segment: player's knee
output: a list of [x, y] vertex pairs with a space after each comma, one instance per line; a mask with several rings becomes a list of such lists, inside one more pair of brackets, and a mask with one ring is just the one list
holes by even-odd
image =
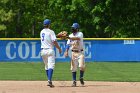
[[48, 69], [54, 69], [55, 68], [55, 64], [50, 64], [52, 65], [48, 65]]
[[81, 55], [81, 58], [84, 59], [84, 55]]
[[71, 68], [72, 73], [73, 72], [76, 72], [77, 69], [75, 68]]
[[81, 64], [79, 67], [80, 70], [85, 71], [85, 64]]
[[80, 67], [81, 72], [82, 71], [85, 71], [85, 67]]
[[55, 67], [55, 65], [51, 66], [51, 69], [54, 69]]
[[54, 67], [50, 67], [47, 69], [54, 69]]
[[76, 70], [71, 70], [71, 72], [76, 72]]
[[48, 66], [45, 66], [45, 70], [48, 70]]

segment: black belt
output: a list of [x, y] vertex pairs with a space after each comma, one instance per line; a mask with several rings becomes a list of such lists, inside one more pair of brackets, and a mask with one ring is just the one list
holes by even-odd
[[46, 50], [50, 48], [41, 48], [41, 50], [45, 49]]
[[80, 50], [72, 50], [72, 52], [80, 52], [84, 50], [82, 49]]

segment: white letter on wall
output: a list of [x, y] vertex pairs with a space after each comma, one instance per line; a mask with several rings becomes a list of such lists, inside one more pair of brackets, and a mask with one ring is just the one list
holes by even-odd
[[38, 42], [31, 42], [32, 50], [31, 58], [40, 58], [40, 51], [38, 55], [36, 55], [36, 43]]
[[[18, 49], [19, 57], [23, 59], [25, 59], [29, 56], [30, 48], [29, 50], [29, 45], [25, 42], [21, 42], [19, 45]], [[25, 56], [23, 56], [23, 45], [25, 45]]]
[[6, 47], [6, 54], [9, 59], [13, 59], [16, 58], [16, 53], [15, 51], [13, 55], [12, 55], [10, 50], [12, 50], [10, 47], [13, 45], [14, 48], [16, 48], [16, 43], [14, 42], [9, 42]]

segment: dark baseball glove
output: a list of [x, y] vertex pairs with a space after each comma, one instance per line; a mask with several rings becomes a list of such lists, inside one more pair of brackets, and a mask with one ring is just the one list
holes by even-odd
[[62, 31], [60, 32], [56, 35], [58, 39], [59, 38], [63, 40], [67, 39], [68, 37], [68, 32], [66, 31]]

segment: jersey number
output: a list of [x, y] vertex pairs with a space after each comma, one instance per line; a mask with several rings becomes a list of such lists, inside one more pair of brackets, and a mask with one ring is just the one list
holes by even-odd
[[42, 41], [44, 41], [45, 33], [42, 33]]

